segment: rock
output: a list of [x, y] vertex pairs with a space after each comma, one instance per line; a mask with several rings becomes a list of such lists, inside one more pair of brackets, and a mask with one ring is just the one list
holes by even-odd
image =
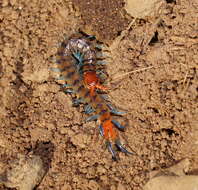
[[144, 187], [143, 190], [186, 190], [186, 189], [190, 190], [194, 190], [198, 189], [198, 176], [194, 175], [185, 175], [185, 171], [186, 173], [189, 169], [189, 167], [190, 163], [188, 159], [185, 159], [173, 166], [164, 170], [164, 171], [153, 172], [152, 171], [151, 176], [153, 176]]
[[151, 179], [145, 186], [143, 190], [194, 190], [198, 189], [198, 176], [194, 176], [190, 175], [192, 176], [161, 176]]
[[156, 12], [157, 12], [164, 2], [163, 0], [126, 0], [126, 4], [125, 8], [126, 10], [132, 17], [137, 18], [143, 18], [149, 16], [154, 16]]
[[40, 183], [46, 173], [43, 166], [43, 163], [39, 156], [30, 155], [28, 156], [19, 155], [17, 159], [12, 162], [10, 168], [4, 173], [0, 175], [0, 183], [2, 183], [7, 187], [11, 188], [15, 188], [19, 190], [32, 190], [36, 185]]

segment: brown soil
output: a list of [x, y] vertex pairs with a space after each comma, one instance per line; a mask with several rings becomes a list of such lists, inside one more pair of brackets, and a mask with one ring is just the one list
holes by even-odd
[[[127, 156], [120, 152], [120, 162], [113, 162], [110, 154], [104, 147], [104, 143], [98, 134], [97, 124], [84, 122], [86, 117], [82, 112], [81, 108], [72, 107], [71, 97], [60, 90], [60, 86], [50, 74], [49, 69], [52, 65], [49, 61], [49, 57], [55, 54], [57, 49], [56, 45], [63, 39], [63, 34], [70, 35], [77, 32], [79, 28], [94, 34], [103, 42], [113, 41], [128, 25], [132, 21], [124, 13], [122, 1], [107, 0], [71, 1], [56, 0], [40, 1], [35, 0], [27, 1], [3, 0], [0, 4], [0, 110], [0, 174], [9, 166], [9, 162], [19, 154], [27, 154], [32, 151], [42, 157], [48, 171], [45, 177], [37, 188], [41, 190], [100, 189], [122, 190], [127, 189], [139, 190], [148, 180], [150, 171], [170, 166], [179, 160], [188, 157], [191, 161], [191, 174], [198, 169], [198, 150], [197, 146], [198, 140], [198, 75], [197, 71], [198, 63], [198, 40], [197, 36], [198, 24], [197, 10], [198, 5], [196, 0], [188, 1], [184, 0], [168, 1], [160, 15], [146, 20], [136, 20], [114, 47], [110, 47], [111, 58], [107, 70], [111, 80], [111, 84], [116, 84], [116, 88], [111, 89], [110, 95], [113, 103], [118, 107], [127, 111], [127, 115], [117, 119], [128, 128], [122, 135], [123, 139], [138, 156]], [[4, 185], [0, 185], [0, 189], [6, 189]]]

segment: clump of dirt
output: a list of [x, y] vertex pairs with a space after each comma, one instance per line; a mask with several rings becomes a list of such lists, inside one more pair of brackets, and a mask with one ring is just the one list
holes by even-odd
[[129, 19], [128, 19], [124, 16], [126, 13], [123, 8], [124, 6], [124, 1], [122, 0], [116, 0], [118, 1], [110, 0], [94, 0], [90, 1], [72, 0], [74, 6], [81, 16], [82, 20], [83, 20], [83, 24], [81, 27], [82, 30], [89, 34], [96, 35], [97, 39], [107, 43], [111, 43], [113, 39], [114, 39], [126, 28], [129, 23]]
[[[88, 1], [74, 1], [51, 0], [47, 1], [5, 0], [0, 3], [0, 90], [0, 174], [16, 154], [27, 155], [30, 151], [41, 157], [47, 172], [45, 177], [37, 189], [83, 189], [128, 189], [139, 190], [148, 181], [150, 172], [172, 165], [178, 160], [188, 157], [192, 163], [189, 172], [196, 171], [198, 162], [197, 156], [198, 152], [197, 143], [197, 102], [198, 96], [197, 51], [197, 1], [167, 1], [160, 14], [145, 20], [131, 20], [122, 16], [122, 12], [124, 5], [122, 1]], [[108, 61], [107, 71], [112, 89], [109, 93], [112, 103], [116, 106], [127, 111], [126, 115], [117, 119], [127, 130], [123, 133], [119, 133], [123, 142], [132, 151], [136, 152], [139, 156], [127, 156], [121, 153], [119, 162], [112, 161], [110, 153], [104, 148], [103, 138], [99, 136], [96, 122], [86, 123], [84, 114], [81, 107], [72, 107], [71, 97], [62, 92], [59, 85], [52, 76], [49, 69], [53, 65], [48, 59], [56, 54], [58, 42], [70, 35], [88, 26], [92, 29], [100, 41], [104, 42], [115, 39], [109, 49], [111, 57]], [[0, 189], [5, 190], [6, 186], [0, 185]], [[78, 13], [72, 7], [78, 7]]]

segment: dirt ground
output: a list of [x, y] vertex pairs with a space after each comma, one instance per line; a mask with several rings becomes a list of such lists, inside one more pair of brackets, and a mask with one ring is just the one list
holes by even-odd
[[[198, 75], [197, 71], [198, 65], [198, 16], [197, 11], [198, 5], [196, 0], [167, 0], [160, 14], [155, 17], [144, 19], [132, 19], [123, 8], [125, 2], [110, 0], [91, 0], [87, 1], [75, 0], [50, 0], [46, 1], [38, 0], [3, 0], [0, 4], [0, 152], [0, 174], [9, 166], [10, 162], [19, 153], [25, 155], [32, 152], [43, 159], [47, 173], [37, 188], [39, 190], [103, 189], [108, 190], [140, 190], [150, 177], [148, 172], [171, 166], [183, 158], [189, 158], [191, 162], [191, 173], [197, 172], [198, 168]], [[138, 156], [128, 156], [119, 152], [120, 161], [114, 163], [110, 154], [104, 147], [104, 141], [100, 138], [96, 122], [85, 123], [86, 115], [82, 112], [82, 108], [72, 107], [71, 97], [62, 92], [59, 85], [50, 71], [52, 64], [48, 59], [56, 53], [58, 43], [62, 41], [65, 35], [69, 36], [80, 29], [96, 36], [100, 41], [109, 45], [111, 57], [108, 61], [107, 71], [109, 75], [109, 82], [113, 87], [109, 93], [113, 104], [122, 110], [127, 111], [126, 115], [117, 119], [127, 128], [125, 132], [120, 134], [123, 140]], [[115, 40], [123, 31], [126, 31], [120, 41]], [[0, 190], [9, 189], [0, 184]], [[132, 22], [131, 27], [126, 27]], [[112, 46], [113, 42], [117, 42]]]

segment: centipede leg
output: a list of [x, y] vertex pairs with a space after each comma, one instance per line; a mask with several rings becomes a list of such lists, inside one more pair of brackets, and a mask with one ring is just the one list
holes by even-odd
[[102, 126], [103, 125], [99, 125], [99, 132], [102, 137], [104, 136], [104, 130]]
[[105, 94], [101, 94], [100, 96], [106, 101], [110, 101], [109, 98], [109, 96]]
[[125, 127], [123, 126], [118, 122], [114, 120], [112, 120], [112, 122], [119, 130], [124, 131]]
[[[111, 59], [110, 55], [107, 53], [102, 52], [98, 52], [97, 51], [96, 56], [98, 60]], [[106, 65], [107, 64], [109, 63], [104, 61]], [[100, 64], [100, 63], [99, 62], [99, 64]]]
[[86, 120], [86, 122], [94, 121], [98, 119], [99, 115], [95, 115], [88, 117]]
[[115, 109], [111, 104], [107, 104], [110, 109], [111, 113], [115, 115], [120, 115], [123, 116], [121, 115], [126, 114], [126, 112], [122, 112]]
[[95, 45], [95, 49], [96, 47], [97, 49], [102, 50], [104, 47], [104, 45], [96, 43], [98, 44]]
[[94, 41], [95, 37], [94, 35], [86, 35], [87, 40], [88, 39], [92, 39], [91, 40], [93, 39]]
[[49, 69], [52, 71], [55, 72], [60, 72], [62, 71], [58, 68], [53, 68], [55, 67]]
[[84, 103], [83, 99], [81, 98], [75, 98], [72, 100], [73, 106], [78, 106], [82, 103]]
[[66, 89], [63, 91], [67, 94], [72, 94], [76, 92], [72, 89]]
[[105, 61], [97, 61], [96, 64], [101, 65], [107, 65], [109, 63]]
[[50, 56], [48, 59], [49, 62], [53, 63], [57, 63], [56, 57], [54, 56]]
[[68, 40], [68, 35], [64, 34], [63, 35], [64, 40]]
[[74, 58], [77, 60], [78, 64], [80, 64], [81, 67], [82, 65], [84, 55], [79, 51], [77, 51], [73, 53]]
[[97, 70], [96, 72], [98, 77], [102, 80], [100, 81], [105, 81], [107, 78], [107, 74], [100, 70]]
[[75, 93], [76, 92], [72, 89], [71, 85], [67, 84], [63, 84], [62, 86], [62, 90], [66, 93], [73, 94], [71, 93]]
[[109, 151], [112, 155], [112, 159], [115, 161], [119, 160], [118, 159], [116, 154], [114, 150], [113, 151], [112, 143], [111, 145], [110, 141], [106, 141], [106, 144]]
[[106, 57], [102, 51], [98, 51], [100, 52], [96, 52], [96, 58], [99, 59], [105, 59]]
[[129, 152], [126, 148], [125, 149], [118, 138], [115, 142], [115, 144], [121, 152], [125, 153], [126, 154], [134, 154], [136, 153]]
[[85, 105], [84, 110], [86, 114], [89, 114], [95, 111], [90, 105]]
[[62, 88], [71, 88], [71, 85], [69, 84], [64, 84], [63, 83]]
[[66, 79], [65, 76], [60, 76], [55, 78], [57, 80], [65, 80]]

